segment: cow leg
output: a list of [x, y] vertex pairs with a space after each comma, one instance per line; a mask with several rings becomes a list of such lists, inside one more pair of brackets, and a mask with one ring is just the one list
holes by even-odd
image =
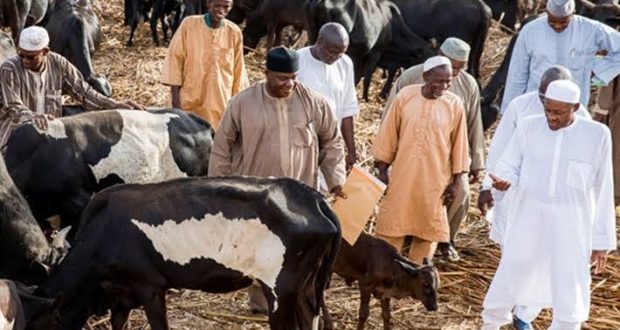
[[138, 297], [140, 302], [143, 306], [146, 315], [152, 330], [168, 330], [169, 328], [166, 313], [165, 291], [148, 288], [138, 290]]
[[158, 18], [161, 18], [163, 15], [164, 4], [164, 0], [156, 0], [153, 6], [152, 15], [151, 13], [150, 22], [150, 26], [152, 34], [152, 38], [155, 45], [155, 46], [159, 47], [160, 45], [158, 36], [157, 29]]
[[299, 327], [297, 323], [297, 308], [298, 302], [296, 293], [292, 293], [294, 294], [279, 295], [277, 299], [278, 309], [274, 312], [270, 311], [269, 319], [270, 329], [275, 330], [279, 330], [298, 329]]
[[110, 321], [112, 326], [112, 330], [122, 330], [128, 319], [131, 310], [119, 304], [115, 306], [114, 306], [111, 311], [111, 319]]
[[376, 68], [380, 58], [380, 53], [376, 52], [371, 54], [370, 53], [368, 60], [366, 61], [363, 84], [363, 97], [364, 101], [368, 101], [368, 93], [373, 74]]
[[366, 322], [369, 316], [369, 305], [371, 293], [371, 289], [364, 284], [360, 283], [359, 285], [360, 293], [359, 317], [358, 321], [358, 325], [357, 330], [363, 330]]
[[382, 298], [381, 301], [382, 315], [384, 327], [384, 330], [389, 330], [391, 329], [390, 322], [391, 313], [390, 308], [390, 298]]
[[393, 69], [389, 69], [388, 71], [387, 69], [387, 79], [379, 95], [382, 99], [386, 99], [392, 87], [397, 70]]
[[324, 328], [326, 330], [330, 330], [334, 329], [333, 325], [333, 321], [330, 314], [325, 301], [325, 300], [324, 296], [321, 302], [321, 308], [323, 312], [323, 316]]

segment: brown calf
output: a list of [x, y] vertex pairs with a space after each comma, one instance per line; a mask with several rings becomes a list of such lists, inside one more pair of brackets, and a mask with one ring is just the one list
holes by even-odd
[[[390, 298], [400, 299], [410, 297], [421, 301], [427, 310], [437, 310], [439, 275], [435, 266], [425, 258], [424, 265], [418, 265], [403, 257], [395, 248], [384, 241], [366, 234], [362, 233], [353, 247], [343, 239], [333, 271], [344, 279], [347, 285], [351, 285], [354, 281], [358, 281], [361, 298], [359, 310], [358, 330], [362, 330], [369, 315], [369, 303], [371, 294], [377, 299], [381, 299], [382, 315], [385, 330], [391, 329], [390, 322]], [[323, 300], [322, 302], [323, 318], [326, 329], [333, 329], [333, 323]]]

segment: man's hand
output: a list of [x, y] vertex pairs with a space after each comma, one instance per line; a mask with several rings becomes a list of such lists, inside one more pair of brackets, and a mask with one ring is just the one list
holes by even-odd
[[482, 190], [479, 195], [478, 200], [477, 206], [483, 216], [485, 216], [488, 210], [494, 206], [494, 199], [492, 194], [490, 190]]
[[338, 197], [342, 198], [347, 199], [347, 195], [344, 193], [343, 188], [341, 185], [337, 185], [339, 186], [336, 186], [331, 189], [331, 193]]
[[510, 188], [511, 184], [511, 183], [505, 180], [499, 178], [491, 174], [489, 174], [490, 177], [493, 181], [493, 185], [492, 183], [493, 188], [494, 188], [500, 191], [506, 191]]
[[54, 118], [53, 116], [49, 114], [36, 114], [38, 115], [34, 115], [33, 120], [34, 125], [40, 130], [44, 131], [48, 129], [49, 124], [48, 122], [55, 119]]
[[472, 184], [473, 184], [479, 181], [481, 174], [482, 170], [478, 169], [480, 170], [471, 170], [469, 174], [469, 183]]
[[350, 172], [353, 166], [357, 161], [357, 156], [355, 152], [348, 152], [345, 158], [346, 168], [347, 173]]
[[454, 200], [458, 188], [459, 182], [458, 180], [453, 180], [453, 182], [448, 185], [446, 189], [442, 195], [443, 203], [444, 205], [448, 205]]
[[598, 274], [602, 273], [606, 264], [607, 260], [607, 251], [594, 250], [596, 251], [592, 251], [591, 260], [591, 264], [595, 266], [594, 273], [594, 274]]
[[117, 107], [123, 109], [145, 110], [147, 109], [143, 106], [130, 100], [126, 100], [128, 101], [120, 102], [118, 103]]

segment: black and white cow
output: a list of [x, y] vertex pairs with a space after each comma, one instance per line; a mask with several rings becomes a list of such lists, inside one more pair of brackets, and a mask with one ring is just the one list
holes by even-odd
[[65, 231], [55, 237], [50, 245], [32, 214], [26, 201], [14, 184], [5, 167], [4, 160], [0, 155], [0, 278], [6, 278], [32, 284], [41, 282], [48, 276], [48, 270], [58, 264], [69, 249], [64, 240]]
[[230, 177], [226, 178], [183, 178], [160, 183], [143, 185], [133, 184], [114, 186], [96, 194], [84, 212], [74, 247], [42, 288], [45, 296], [62, 296], [60, 329], [81, 329], [90, 314], [111, 308], [113, 329], [122, 329], [131, 309], [143, 306], [152, 329], [167, 329], [165, 292], [171, 288], [185, 288], [214, 293], [230, 292], [247, 287], [254, 281], [260, 283], [269, 303], [269, 321], [271, 329], [285, 330], [304, 329], [318, 329], [319, 308], [340, 244], [339, 221], [322, 195], [295, 180], [283, 178]]
[[20, 283], [8, 280], [0, 279], [0, 330], [21, 330], [25, 329], [36, 330], [40, 329], [45, 330], [55, 327], [58, 320], [57, 306], [58, 300], [39, 297], [32, 294], [33, 288], [26, 287]]
[[112, 185], [122, 183], [149, 183], [187, 176], [201, 176], [207, 174], [209, 156], [213, 140], [213, 130], [207, 122], [196, 116], [177, 109], [166, 109], [149, 111], [119, 110], [95, 111], [50, 121], [48, 130], [42, 132], [32, 125], [21, 126], [13, 132], [7, 144], [6, 157], [7, 168], [16, 185], [26, 197], [36, 219], [45, 227], [47, 218], [60, 215], [63, 226], [75, 225], [82, 211], [94, 193]]

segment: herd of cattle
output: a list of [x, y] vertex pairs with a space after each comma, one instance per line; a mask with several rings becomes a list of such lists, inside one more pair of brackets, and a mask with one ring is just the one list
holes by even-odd
[[[198, 117], [173, 108], [144, 111], [114, 110], [84, 113], [52, 121], [44, 132], [28, 124], [15, 130], [0, 161], [0, 279], [0, 314], [0, 329], [81, 329], [89, 317], [111, 311], [112, 328], [122, 330], [131, 309], [143, 306], [152, 329], [167, 329], [165, 293], [170, 288], [194, 289], [215, 293], [230, 292], [249, 286], [254, 280], [261, 284], [270, 306], [269, 321], [271, 329], [317, 329], [322, 307], [324, 328], [334, 328], [323, 295], [333, 271], [350, 283], [358, 281], [361, 296], [359, 328], [364, 328], [371, 294], [380, 299], [385, 329], [390, 329], [390, 299], [410, 297], [421, 301], [428, 310], [437, 310], [438, 272], [430, 261], [419, 266], [407, 260], [388, 244], [363, 233], [353, 247], [341, 239], [339, 222], [322, 195], [294, 180], [269, 178], [206, 178], [214, 131], [208, 123]], [[472, 44], [469, 71], [478, 78], [481, 55], [492, 17], [503, 20], [508, 31], [523, 18], [525, 5], [509, 0], [423, 0], [235, 0], [229, 19], [244, 25], [244, 45], [255, 48], [266, 35], [268, 44], [281, 42], [281, 30], [288, 25], [307, 32], [311, 43], [316, 37], [318, 29], [324, 22], [337, 21], [349, 31], [351, 44], [347, 52], [354, 62], [357, 81], [365, 77], [365, 98], [372, 73], [378, 66], [389, 73], [384, 93], [400, 68], [419, 63], [435, 52], [434, 45], [453, 35]], [[0, 60], [15, 53], [14, 40], [25, 25], [40, 24], [49, 30], [52, 48], [75, 64], [93, 87], [108, 96], [112, 91], [106, 79], [94, 72], [91, 57], [99, 45], [101, 32], [91, 0], [0, 0], [0, 25], [11, 27], [12, 35], [0, 33]], [[161, 21], [165, 41], [169, 30], [174, 30], [184, 16], [204, 12], [201, 0], [125, 0], [125, 23], [130, 26], [129, 46], [139, 22], [150, 20], [154, 44], [159, 44], [157, 26]], [[483, 91], [482, 109], [486, 128], [491, 124], [497, 111], [493, 111], [505, 80], [514, 36], [504, 61]], [[602, 0], [598, 3], [580, 0], [580, 12], [611, 25], [620, 24], [620, 6], [611, 0]], [[50, 239], [51, 223], [63, 228]]]

